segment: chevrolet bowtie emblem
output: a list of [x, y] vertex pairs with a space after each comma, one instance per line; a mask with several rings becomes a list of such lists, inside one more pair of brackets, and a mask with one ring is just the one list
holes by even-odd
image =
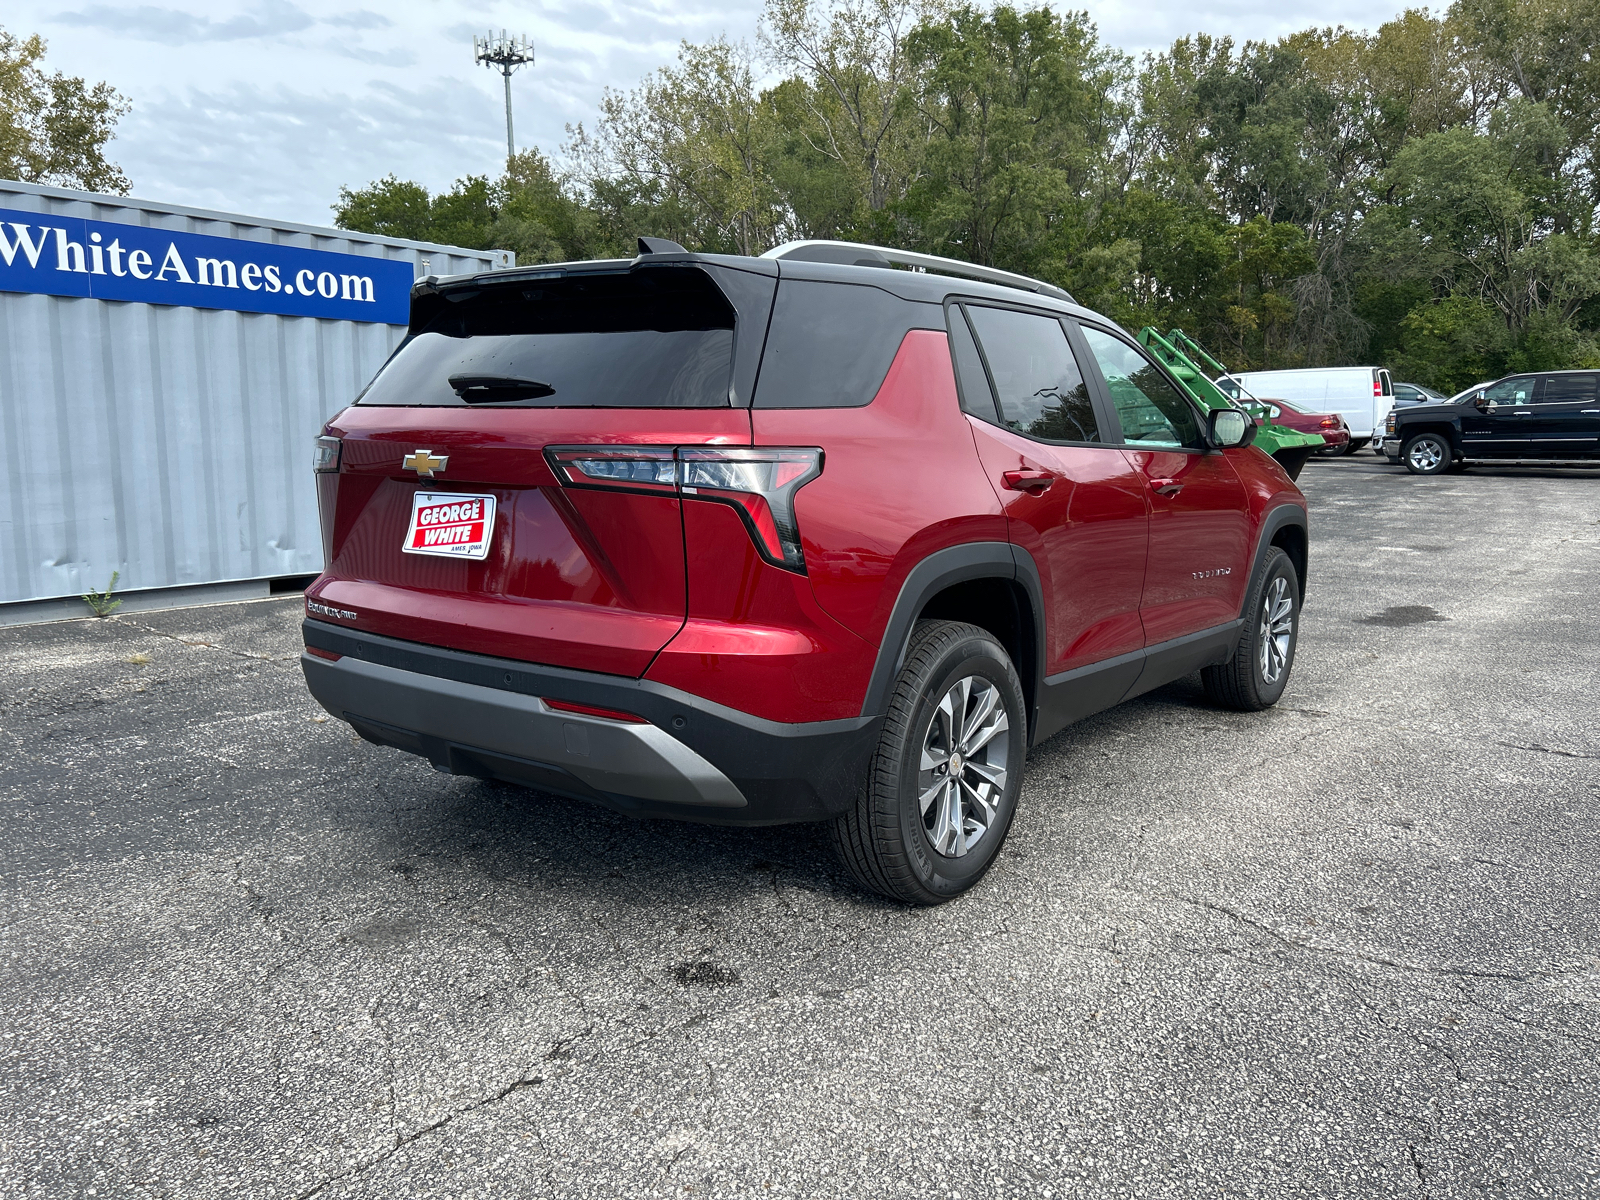
[[448, 456], [433, 457], [428, 449], [418, 449], [403, 459], [402, 466], [417, 472], [419, 476], [433, 477], [436, 471], [441, 472], [447, 467]]

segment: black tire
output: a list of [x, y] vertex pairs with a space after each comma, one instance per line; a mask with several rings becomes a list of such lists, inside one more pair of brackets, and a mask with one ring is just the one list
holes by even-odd
[[1348, 441], [1343, 444], [1328, 446], [1316, 452], [1323, 457], [1341, 457], [1352, 453], [1352, 443]]
[[[865, 785], [853, 806], [834, 820], [833, 841], [852, 878], [865, 888], [900, 902], [925, 905], [940, 904], [965, 892], [983, 877], [1001, 848], [1014, 815], [1027, 745], [1026, 706], [1018, 674], [1005, 650], [987, 631], [973, 625], [949, 621], [922, 621], [915, 628], [891, 696], [887, 716]], [[982, 764], [956, 762], [961, 745], [952, 746], [943, 774], [949, 780], [951, 761], [963, 783], [937, 794], [925, 815], [920, 804], [925, 775], [938, 787], [939, 769], [922, 770], [924, 747], [940, 740], [941, 702], [962, 682], [972, 687], [973, 704], [962, 717], [977, 716], [992, 693], [995, 711], [1003, 708], [1006, 728], [972, 751], [972, 758], [1004, 742], [1004, 781], [999, 789], [983, 782], [994, 772], [992, 757]], [[949, 836], [954, 825], [967, 829], [966, 807], [947, 809], [945, 799], [953, 794], [962, 805], [966, 795], [987, 787], [983, 794], [993, 800], [988, 821], [979, 820], [985, 811], [975, 803], [970, 824], [979, 831], [970, 845], [957, 833], [962, 848], [947, 854], [936, 848], [936, 837]], [[956, 820], [939, 828], [939, 815], [954, 810]]]
[[[1216, 705], [1238, 711], [1261, 711], [1275, 704], [1284, 692], [1292, 669], [1299, 632], [1300, 596], [1297, 574], [1290, 556], [1275, 546], [1267, 551], [1261, 569], [1252, 584], [1245, 608], [1245, 625], [1230, 662], [1201, 669], [1202, 681], [1208, 698]], [[1269, 624], [1278, 629], [1287, 618], [1286, 644], [1273, 634], [1273, 645], [1263, 655]], [[1268, 663], [1278, 668], [1273, 677]]]
[[1402, 448], [1401, 459], [1409, 473], [1420, 475], [1436, 475], [1447, 471], [1453, 460], [1453, 453], [1448, 437], [1436, 432], [1424, 432], [1407, 439]]

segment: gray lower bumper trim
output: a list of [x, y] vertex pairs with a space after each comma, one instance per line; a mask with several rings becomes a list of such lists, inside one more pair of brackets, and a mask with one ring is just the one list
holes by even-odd
[[653, 723], [634, 724], [554, 710], [538, 698], [393, 668], [348, 657], [333, 661], [302, 654], [302, 664], [311, 693], [331, 714], [341, 719], [360, 718], [438, 742], [558, 767], [597, 792], [665, 803], [726, 808], [744, 808], [748, 800], [720, 769]]

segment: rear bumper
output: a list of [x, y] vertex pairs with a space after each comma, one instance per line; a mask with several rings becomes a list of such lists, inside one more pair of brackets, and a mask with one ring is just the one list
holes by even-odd
[[[343, 656], [335, 661], [303, 654], [302, 665], [309, 689], [322, 706], [370, 741], [422, 756], [446, 773], [498, 779], [586, 799], [638, 816], [750, 825], [826, 819], [853, 803], [877, 739], [880, 717], [792, 725], [766, 721], [648, 681], [561, 669], [419, 645], [308, 620], [302, 625], [306, 644]], [[545, 698], [638, 714], [645, 722], [630, 723], [553, 709]]]

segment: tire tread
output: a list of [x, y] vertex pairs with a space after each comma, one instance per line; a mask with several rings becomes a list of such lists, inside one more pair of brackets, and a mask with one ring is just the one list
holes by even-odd
[[930, 891], [922, 883], [901, 843], [898, 814], [879, 799], [894, 794], [899, 785], [898, 766], [915, 720], [925, 680], [939, 660], [954, 644], [976, 637], [994, 641], [989, 632], [973, 624], [944, 620], [923, 620], [915, 625], [891, 696], [882, 732], [864, 783], [854, 804], [832, 822], [832, 840], [843, 864], [857, 884], [886, 897], [914, 904], [935, 904], [949, 898]]

